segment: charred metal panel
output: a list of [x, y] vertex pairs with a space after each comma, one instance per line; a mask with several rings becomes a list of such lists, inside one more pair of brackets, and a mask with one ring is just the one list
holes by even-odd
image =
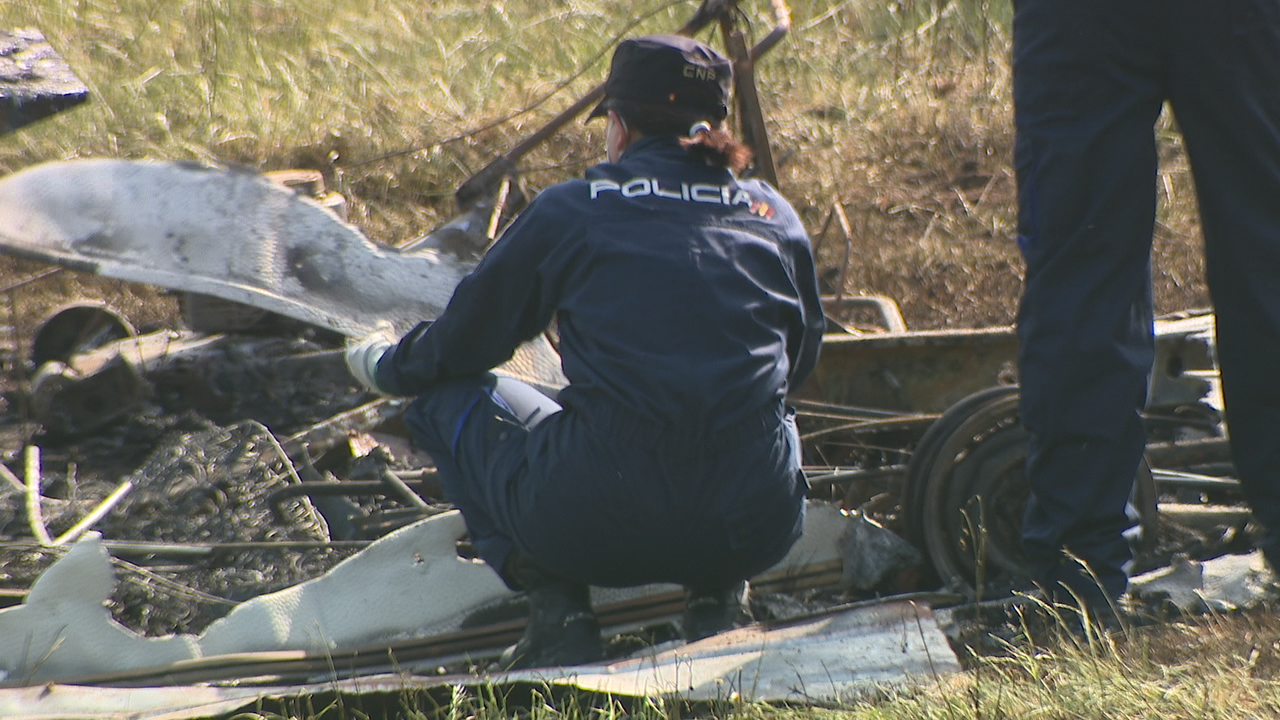
[[1012, 377], [1018, 342], [1011, 327], [976, 330], [928, 331], [861, 336], [832, 334], [826, 336], [818, 365], [810, 379], [797, 393], [798, 397], [837, 404], [903, 412], [939, 413], [976, 391], [1006, 382]]
[[[475, 258], [462, 258], [425, 246], [409, 252], [371, 241], [331, 211], [258, 173], [177, 163], [96, 159], [39, 164], [0, 179], [0, 251], [128, 281], [149, 284], [248, 305], [352, 337], [373, 331], [383, 321], [391, 322], [400, 334], [442, 312], [458, 283], [474, 265]], [[505, 371], [541, 387], [555, 389], [566, 385], [556, 352], [543, 337], [520, 348]]]
[[39, 31], [18, 29], [14, 30], [0, 30], [0, 134], [6, 133], [84, 102], [88, 97], [88, 89], [74, 74]]
[[[905, 332], [863, 335], [829, 334], [825, 337], [819, 363], [810, 380], [797, 393], [797, 397], [830, 403], [900, 412], [940, 413], [979, 390], [1016, 382], [1017, 338], [1013, 327]], [[1172, 408], [1205, 400], [1218, 408], [1213, 340], [1214, 315], [1203, 313], [1155, 322], [1156, 357], [1153, 369], [1150, 409]]]
[[253, 171], [219, 169], [179, 163], [95, 159], [39, 164], [0, 179], [0, 250], [106, 276], [217, 297], [265, 309], [349, 336], [372, 331], [381, 320], [391, 321], [401, 333], [443, 311], [456, 285], [474, 263], [429, 250], [409, 254], [371, 241], [330, 211]]

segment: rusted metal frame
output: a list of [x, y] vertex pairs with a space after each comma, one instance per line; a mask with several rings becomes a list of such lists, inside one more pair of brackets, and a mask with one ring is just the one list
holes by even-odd
[[838, 282], [836, 290], [835, 302], [838, 306], [843, 300], [846, 289], [848, 270], [851, 264], [853, 239], [852, 227], [846, 212], [841, 202], [833, 203], [832, 214], [838, 221], [844, 236], [844, 241], [841, 265], [838, 276]]
[[814, 491], [840, 492], [839, 502], [845, 507], [859, 507], [865, 509], [873, 500], [877, 505], [887, 499], [900, 496], [908, 471], [908, 465], [889, 465], [881, 467], [865, 469], [835, 468], [805, 468], [806, 479]]
[[754, 65], [756, 60], [782, 39], [790, 29], [791, 22], [789, 9], [783, 0], [772, 0], [775, 19], [775, 26], [765, 39], [751, 48], [747, 48], [745, 35], [736, 25], [732, 10], [722, 15], [720, 21], [724, 41], [735, 71], [734, 84], [739, 123], [746, 143], [751, 147], [755, 154], [754, 175], [763, 179], [776, 187], [778, 183], [776, 168], [755, 81]]
[[310, 481], [284, 487], [272, 493], [269, 497], [269, 502], [274, 505], [282, 501], [305, 495], [310, 496], [356, 496], [385, 494], [388, 489], [386, 484], [381, 480], [353, 480], [351, 481]]
[[385, 467], [380, 470], [380, 477], [383, 483], [394, 491], [411, 506], [421, 510], [431, 509], [431, 505], [424, 500], [419, 493], [410, 488], [399, 475]]
[[[909, 331], [905, 320], [897, 303], [890, 298], [878, 295], [862, 295], [838, 296], [823, 296], [821, 299], [824, 305], [839, 309], [850, 308], [872, 308], [878, 313], [880, 325], [889, 333], [904, 333]], [[863, 334], [859, 330], [840, 324], [843, 330], [852, 334]]]
[[382, 495], [387, 493], [387, 486], [381, 481], [326, 481], [320, 480], [289, 484], [269, 495], [268, 500], [273, 516], [277, 522], [285, 522], [287, 515], [283, 506], [285, 502], [302, 497], [310, 499], [316, 497]]

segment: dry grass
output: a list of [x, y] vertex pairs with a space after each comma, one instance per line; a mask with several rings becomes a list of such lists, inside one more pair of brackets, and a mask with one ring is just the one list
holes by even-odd
[[[0, 146], [0, 172], [55, 158], [103, 156], [164, 158], [271, 168], [317, 168], [349, 199], [353, 221], [370, 236], [391, 244], [412, 240], [453, 216], [452, 192], [465, 178], [572, 102], [602, 77], [614, 36], [673, 29], [693, 13], [695, 3], [564, 0], [550, 3], [413, 3], [406, 0], [351, 0], [321, 4], [292, 0], [36, 0], [0, 5], [0, 25], [40, 27], [94, 91], [92, 104], [6, 138]], [[838, 204], [846, 211], [850, 235], [835, 221], [819, 241], [826, 277], [849, 291], [882, 294], [898, 299], [912, 328], [969, 327], [1011, 323], [1020, 287], [1021, 265], [1014, 243], [1015, 190], [1011, 169], [1008, 3], [985, 0], [804, 0], [792, 3], [794, 29], [757, 69], [782, 184], [817, 237]], [[1162, 157], [1160, 225], [1156, 237], [1157, 308], [1162, 313], [1206, 305], [1191, 184], [1180, 142], [1165, 120], [1160, 129]], [[600, 158], [600, 127], [573, 123], [522, 163], [530, 191], [565, 178]], [[767, 3], [744, 3], [745, 18], [757, 38], [772, 26]]]
[[839, 717], [909, 720], [966, 720], [1019, 718], [1090, 720], [1107, 718], [1218, 719], [1272, 718], [1280, 712], [1280, 633], [1270, 612], [1206, 618], [1141, 629], [1117, 638], [1097, 638], [1011, 646], [1005, 655], [982, 659], [974, 670], [930, 689], [894, 694], [838, 712]]

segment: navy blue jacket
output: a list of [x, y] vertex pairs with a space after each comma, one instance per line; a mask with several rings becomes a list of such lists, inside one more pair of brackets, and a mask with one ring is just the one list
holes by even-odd
[[800, 384], [815, 366], [824, 327], [810, 242], [793, 208], [770, 186], [758, 180], [738, 180], [728, 171], [695, 160], [671, 137], [646, 138], [629, 147], [618, 162], [595, 165], [581, 178], [543, 190], [461, 282], [440, 318], [412, 329], [379, 363], [376, 381], [392, 394], [418, 395], [439, 382], [482, 373], [508, 360], [518, 346], [557, 322], [564, 375], [570, 382], [557, 399], [567, 410], [636, 416], [657, 426], [706, 433], [723, 429], [782, 400], [789, 389]]

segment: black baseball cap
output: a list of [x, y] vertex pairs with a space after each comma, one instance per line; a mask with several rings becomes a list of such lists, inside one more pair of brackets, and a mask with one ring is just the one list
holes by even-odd
[[727, 100], [732, 74], [732, 66], [729, 60], [705, 44], [684, 36], [660, 34], [628, 39], [620, 43], [614, 53], [609, 74], [604, 87], [605, 97], [591, 112], [588, 119], [605, 116], [610, 99], [616, 99], [687, 111], [695, 115], [719, 121], [727, 117]]

